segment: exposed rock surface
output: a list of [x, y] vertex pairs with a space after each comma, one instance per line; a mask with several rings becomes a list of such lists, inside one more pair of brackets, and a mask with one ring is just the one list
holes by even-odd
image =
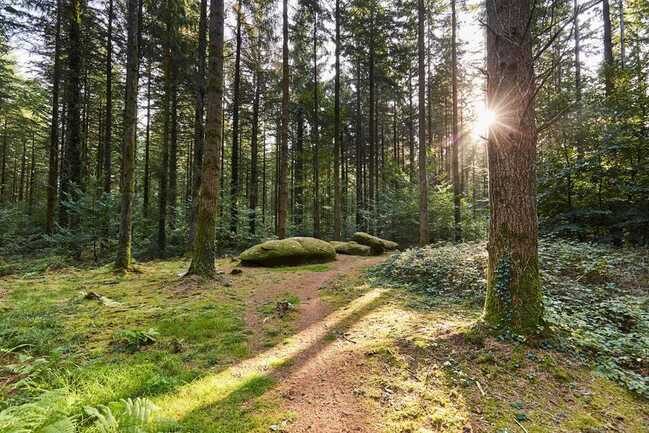
[[246, 250], [240, 254], [241, 261], [246, 264], [252, 264], [264, 266], [271, 266], [292, 265], [306, 263], [323, 262], [335, 260], [336, 255], [336, 251], [332, 245], [325, 241], [309, 237], [295, 237], [281, 240], [271, 240], [254, 246]]
[[354, 241], [343, 242], [339, 241], [332, 241], [330, 242], [335, 249], [338, 254], [352, 255], [359, 256], [368, 256], [372, 255], [371, 247], [364, 245], [360, 244]]

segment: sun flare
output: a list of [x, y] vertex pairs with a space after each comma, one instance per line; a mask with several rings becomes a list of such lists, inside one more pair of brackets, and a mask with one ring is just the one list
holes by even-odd
[[491, 110], [485, 106], [481, 106], [477, 112], [478, 114], [474, 124], [474, 131], [476, 135], [481, 136], [486, 136], [488, 133], [490, 128], [495, 124], [497, 120], [497, 116], [495, 111]]

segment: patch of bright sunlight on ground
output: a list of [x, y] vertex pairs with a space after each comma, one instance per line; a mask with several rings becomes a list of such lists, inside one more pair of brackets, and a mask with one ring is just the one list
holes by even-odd
[[308, 328], [287, 340], [286, 344], [280, 345], [253, 358], [242, 362], [216, 374], [209, 375], [190, 383], [173, 393], [160, 398], [156, 403], [160, 408], [162, 415], [170, 419], [181, 420], [194, 411], [217, 403], [250, 381], [269, 374], [275, 369], [288, 362], [326, 336], [333, 328], [379, 299], [387, 291], [380, 289], [375, 289], [352, 302], [347, 308], [332, 313], [323, 321]]

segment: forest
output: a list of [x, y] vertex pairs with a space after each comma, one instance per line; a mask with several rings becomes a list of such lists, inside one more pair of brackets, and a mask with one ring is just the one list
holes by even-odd
[[0, 0], [0, 433], [345, 433], [645, 433], [649, 426], [649, 0]]

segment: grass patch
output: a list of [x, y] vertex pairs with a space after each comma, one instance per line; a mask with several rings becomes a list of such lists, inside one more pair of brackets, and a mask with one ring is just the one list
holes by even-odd
[[[33, 265], [40, 273], [15, 273], [0, 280], [5, 288], [0, 310], [0, 411], [9, 407], [26, 408], [47, 391], [58, 392], [67, 403], [66, 414], [79, 420], [85, 406], [114, 405], [122, 399], [146, 398], [157, 400], [204, 376], [223, 370], [250, 355], [244, 319], [245, 298], [251, 289], [243, 285], [237, 288], [218, 286], [216, 282], [188, 280], [178, 277], [188, 266], [185, 260], [145, 262], [141, 274], [115, 275], [109, 266], [96, 269], [69, 268], [50, 270], [39, 262]], [[275, 419], [236, 405], [248, 398], [257, 398], [256, 408], [273, 407], [260, 396], [273, 383], [267, 377], [247, 384], [216, 407], [200, 407], [179, 424], [182, 431], [247, 432], [264, 425], [266, 430]], [[91, 291], [115, 302], [106, 305], [97, 299], [85, 299], [83, 294]], [[223, 417], [215, 426], [213, 417], [216, 413]]]

